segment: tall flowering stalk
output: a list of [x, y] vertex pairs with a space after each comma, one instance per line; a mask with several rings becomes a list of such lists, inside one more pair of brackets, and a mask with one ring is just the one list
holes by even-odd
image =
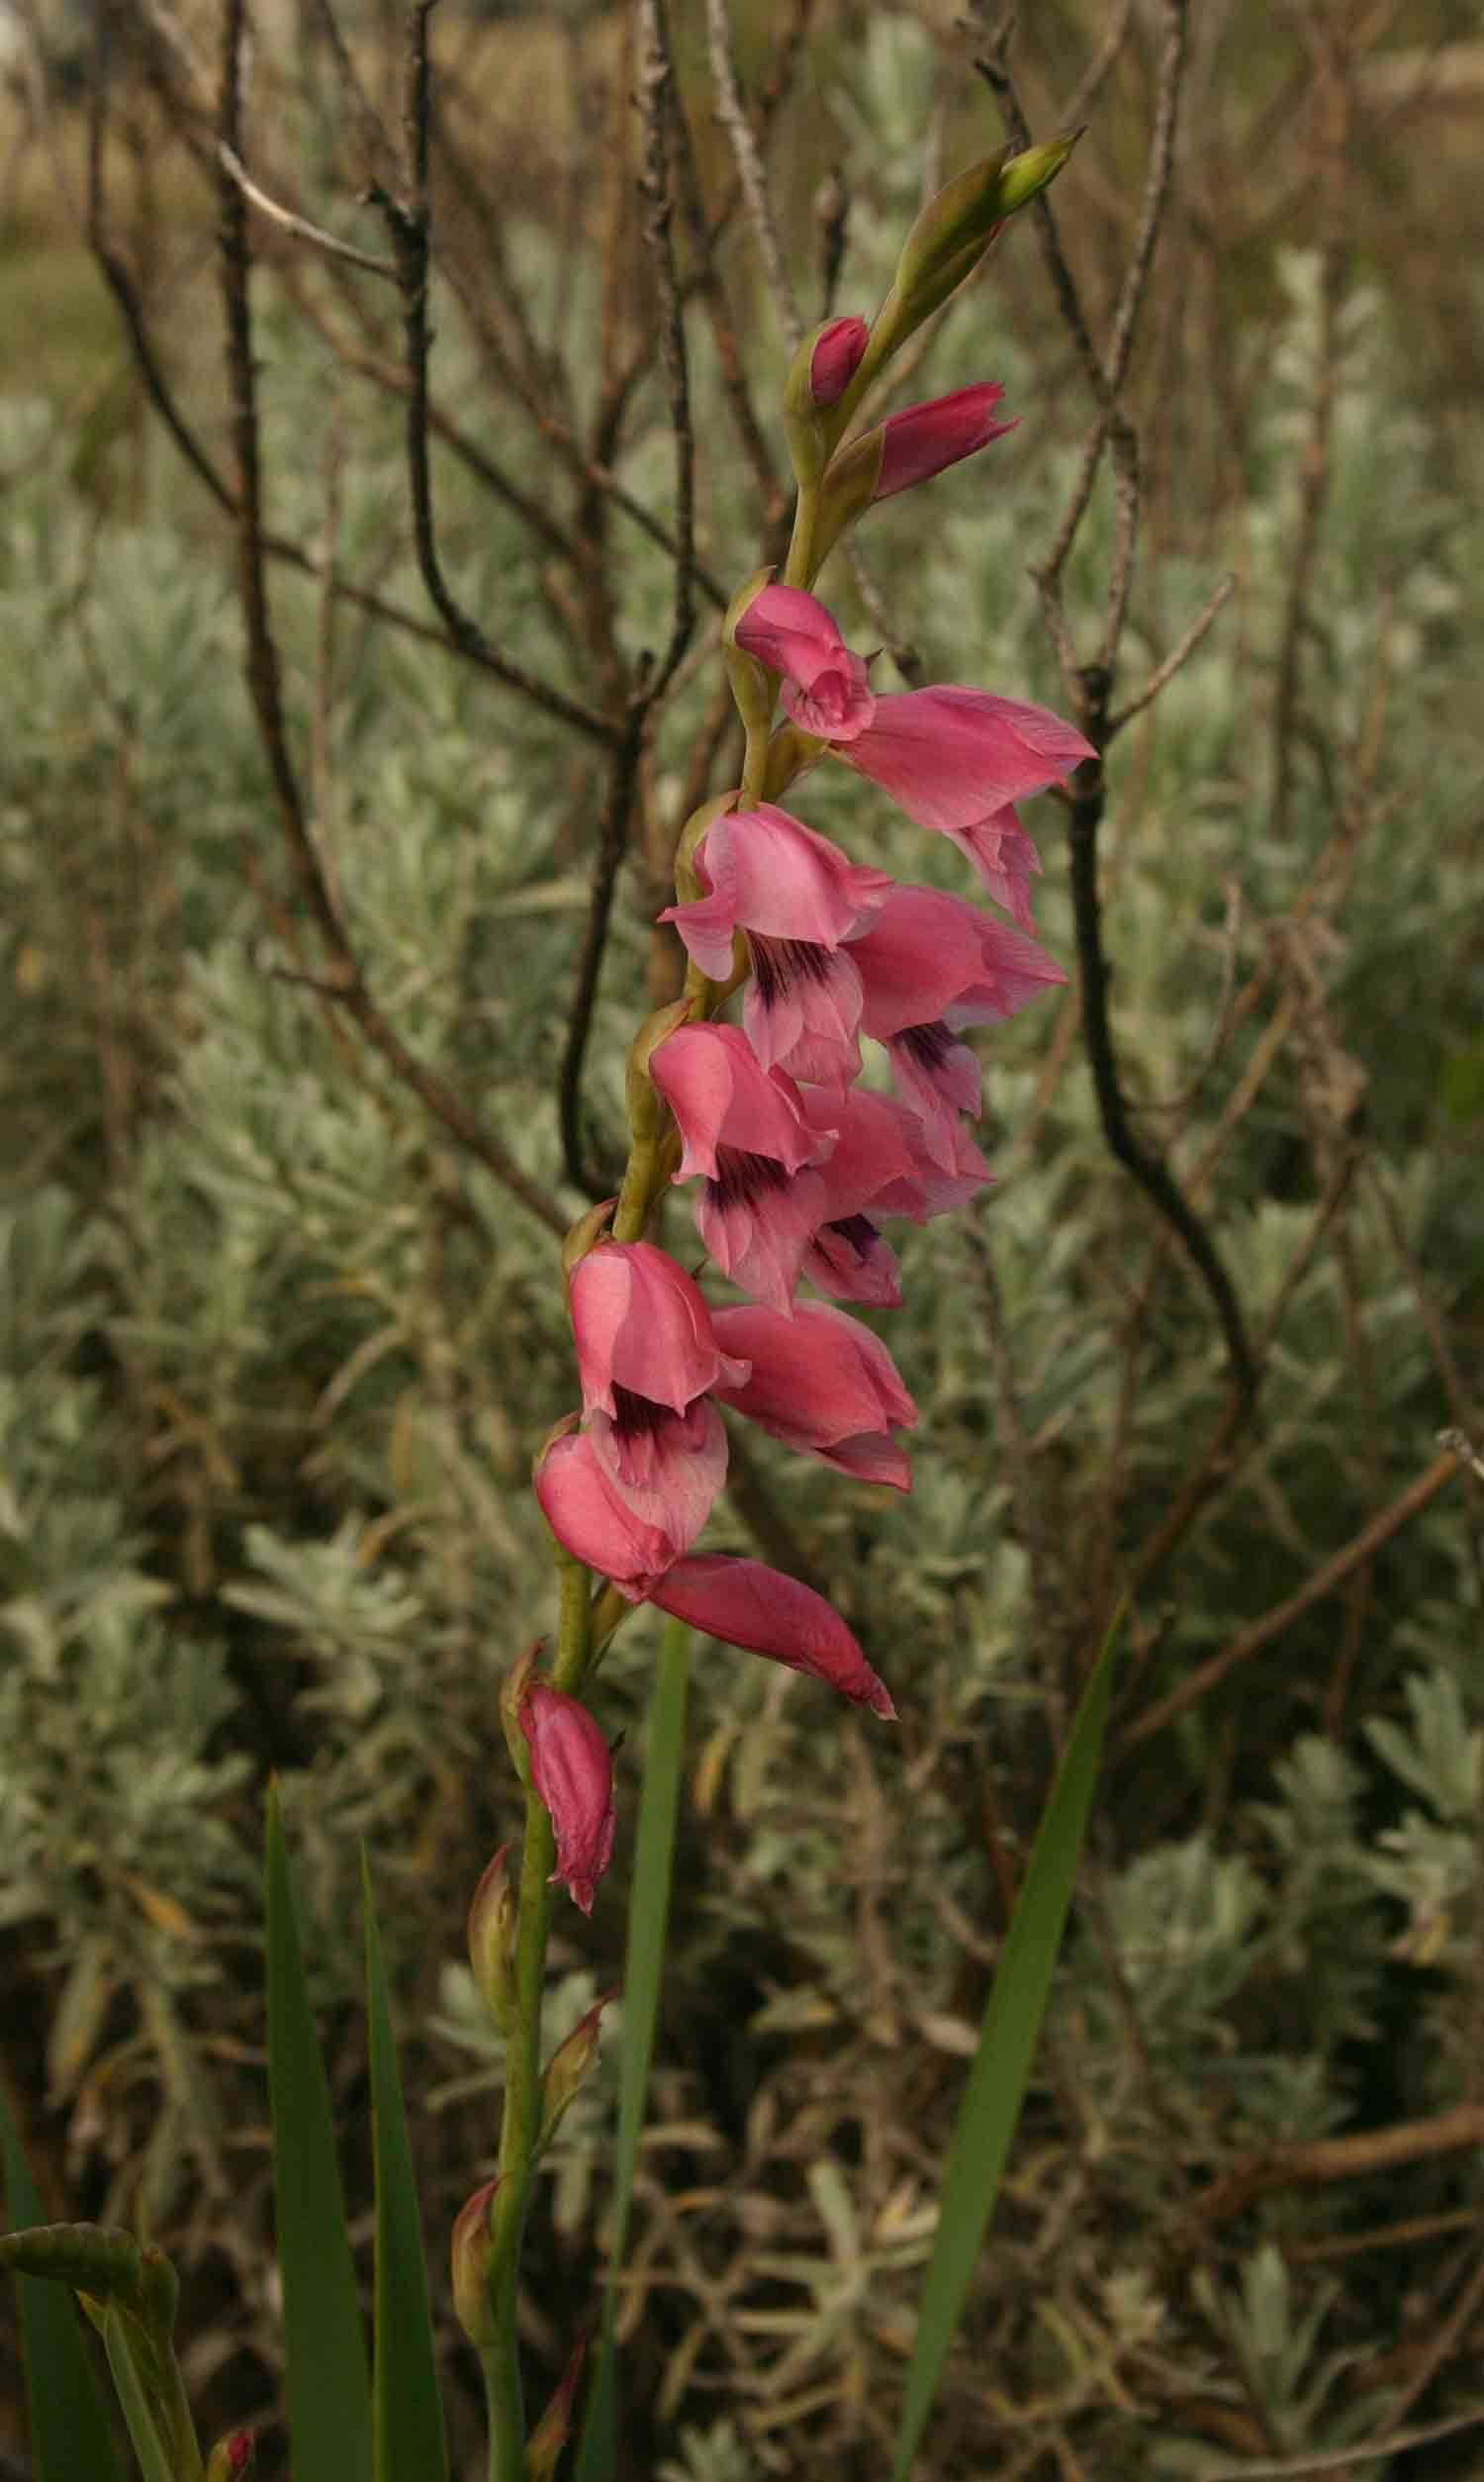
[[[1064, 142], [971, 167], [922, 211], [877, 319], [835, 318], [802, 342], [788, 376], [782, 409], [798, 494], [784, 575], [758, 573], [739, 591], [724, 624], [724, 658], [746, 738], [740, 786], [699, 809], [679, 838], [675, 903], [663, 909], [689, 954], [684, 996], [639, 1027], [628, 1070], [629, 1156], [618, 1194], [578, 1222], [563, 1253], [581, 1400], [542, 1447], [534, 1486], [560, 1561], [561, 1606], [555, 1648], [524, 1656], [506, 1686], [506, 1735], [527, 1798], [517, 1880], [497, 1856], [470, 1910], [470, 1959], [508, 2044], [499, 2172], [469, 2199], [453, 2231], [454, 2298], [487, 2372], [492, 2482], [551, 2470], [576, 2379], [527, 2439], [515, 2335], [521, 2238], [539, 2152], [598, 2050], [600, 2009], [542, 2066], [539, 2012], [554, 1884], [588, 1912], [613, 1847], [615, 1796], [610, 1750], [587, 1702], [603, 1652], [630, 1609], [646, 1602], [713, 1637], [809, 1674], [888, 1720], [893, 1701], [843, 1618], [813, 1589], [762, 1564], [699, 1547], [728, 1467], [722, 1406], [854, 1478], [906, 1491], [911, 1472], [898, 1436], [918, 1415], [886, 1346], [840, 1303], [894, 1307], [902, 1294], [884, 1225], [899, 1215], [920, 1223], [967, 1202], [990, 1177], [968, 1126], [979, 1109], [979, 1068], [962, 1030], [1006, 1017], [1066, 976], [1034, 937], [1030, 890], [1040, 862], [1015, 807], [1094, 755], [1078, 731], [1042, 709], [956, 683], [883, 696], [812, 588], [828, 554], [875, 502], [918, 486], [1005, 432], [992, 383], [908, 408], [850, 435], [865, 395], [917, 327], [973, 273], [1006, 218], [1053, 179], [1070, 148]], [[920, 825], [955, 842], [1007, 921], [968, 898], [907, 884], [848, 855], [786, 807], [791, 787], [830, 759], [872, 779]], [[664, 1246], [659, 1214], [673, 1187], [688, 1194], [712, 1269], [741, 1298], [702, 1289]], [[864, 1037], [885, 1051], [891, 1094], [862, 1085]]]

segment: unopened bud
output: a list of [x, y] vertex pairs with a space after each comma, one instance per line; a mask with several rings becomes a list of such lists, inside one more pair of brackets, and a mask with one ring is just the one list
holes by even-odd
[[1015, 428], [1013, 422], [998, 422], [994, 416], [1004, 391], [997, 383], [980, 383], [933, 400], [906, 407], [844, 447], [830, 462], [822, 486], [814, 548], [820, 562], [842, 533], [867, 506], [927, 480]]
[[206, 2482], [241, 2482], [250, 2473], [255, 2457], [255, 2435], [250, 2430], [241, 2429], [225, 2435], [212, 2449], [206, 2468]]
[[952, 269], [956, 286], [971, 271], [1002, 223], [1047, 187], [1066, 163], [1081, 131], [1014, 154], [1008, 146], [968, 168], [927, 203], [911, 229], [898, 263], [894, 289], [915, 308], [919, 294], [933, 291], [933, 307], [948, 295], [937, 289], [938, 279]]
[[983, 251], [1006, 211], [1000, 200], [1004, 175], [1014, 156], [1008, 144], [994, 154], [972, 165], [935, 194], [920, 211], [901, 248], [894, 288], [908, 301], [970, 247]]
[[485, 1870], [471, 1900], [466, 1929], [468, 1955], [474, 1979], [497, 2024], [504, 2030], [509, 2028], [513, 1984], [513, 1956], [516, 1897], [508, 1872], [509, 1844], [499, 1849]]
[[584, 2335], [573, 2349], [561, 2380], [525, 2444], [525, 2482], [548, 2482], [571, 2433], [573, 2409], [587, 2349], [587, 2339]]
[[1005, 220], [1046, 188], [1067, 161], [1081, 131], [1013, 155], [1006, 149], [970, 167], [926, 204], [907, 237], [893, 283], [871, 333], [870, 349], [843, 403], [846, 410], [858, 399], [867, 377], [874, 378], [929, 315], [947, 301], [974, 271]]
[[865, 354], [870, 332], [862, 319], [852, 317], [833, 320], [803, 339], [794, 353], [784, 392], [785, 430], [796, 478], [801, 489], [811, 489], [818, 481], [828, 451], [820, 417], [841, 400]]
[[456, 2315], [468, 2338], [478, 2347], [494, 2341], [497, 2331], [489, 2291], [489, 2272], [492, 2253], [491, 2213], [501, 2183], [498, 2176], [477, 2189], [458, 2213], [452, 2228], [450, 2249], [452, 2291]]
[[551, 1880], [565, 1885], [582, 1911], [591, 1913], [595, 1890], [611, 1858], [615, 1827], [612, 1758], [606, 1739], [592, 1713], [577, 1699], [537, 1679], [527, 1686], [515, 1705], [519, 1726], [528, 1745], [530, 1779], [550, 1814], [556, 1842], [556, 1864]]
[[797, 347], [788, 385], [788, 410], [819, 410], [835, 406], [862, 360], [869, 337], [868, 323], [856, 315], [831, 320]]
[[590, 2073], [599, 2053], [601, 2021], [603, 2010], [617, 1995], [616, 1989], [603, 1994], [585, 2015], [552, 2055], [543, 2074], [539, 2147], [544, 2148]]

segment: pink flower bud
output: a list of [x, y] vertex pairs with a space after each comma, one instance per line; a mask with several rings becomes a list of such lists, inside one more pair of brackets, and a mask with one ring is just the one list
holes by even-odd
[[208, 2459], [206, 2469], [206, 2482], [242, 2482], [253, 2466], [255, 2454], [255, 2438], [252, 2431], [240, 2429], [226, 2435], [217, 2442]]
[[615, 1816], [611, 1755], [600, 1725], [580, 1701], [537, 1680], [519, 1705], [519, 1721], [530, 1752], [532, 1782], [550, 1814], [556, 1838], [557, 1864], [552, 1881], [566, 1885], [579, 1908], [590, 1914], [596, 1887], [608, 1865], [613, 1844]]
[[615, 1988], [601, 1997], [554, 2052], [543, 2072], [539, 2147], [544, 2148], [596, 2063], [599, 2054], [601, 2022], [603, 2011], [617, 1995]]
[[451, 2232], [450, 2256], [453, 2299], [457, 2317], [470, 2340], [479, 2346], [494, 2340], [495, 2327], [488, 2280], [492, 2249], [491, 2213], [500, 2182], [498, 2176], [485, 2183], [468, 2199], [457, 2215]]
[[724, 1642], [765, 1656], [816, 1678], [888, 1721], [896, 1714], [889, 1693], [867, 1660], [853, 1633], [822, 1596], [797, 1580], [753, 1561], [724, 1555], [695, 1556], [677, 1562], [649, 1597], [662, 1610]]
[[574, 2405], [587, 2349], [587, 2339], [584, 2335], [574, 2347], [563, 2376], [526, 2443], [525, 2462], [526, 2482], [549, 2482], [571, 2431]]
[[880, 428], [881, 454], [874, 492], [876, 501], [888, 498], [935, 475], [1014, 429], [1015, 421], [994, 421], [994, 410], [1004, 397], [1001, 385], [983, 382], [907, 408], [888, 418]]
[[838, 318], [825, 326], [815, 338], [809, 358], [808, 384], [813, 403], [818, 408], [831, 408], [842, 396], [864, 355], [869, 335], [868, 324], [857, 316]]
[[500, 2026], [508, 2025], [512, 1991], [513, 1949], [516, 1903], [508, 1868], [509, 1843], [498, 1850], [482, 1875], [469, 1908], [466, 1933], [467, 1947], [473, 1978]]

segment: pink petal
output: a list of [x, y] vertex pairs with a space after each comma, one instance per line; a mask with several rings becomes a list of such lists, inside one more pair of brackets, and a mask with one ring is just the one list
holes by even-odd
[[882, 786], [920, 825], [950, 833], [988, 819], [1013, 802], [1070, 774], [1078, 763], [1096, 753], [1075, 729], [1042, 708], [950, 684], [878, 699], [870, 723], [838, 752], [847, 762]]
[[901, 1307], [903, 1298], [898, 1266], [894, 1253], [868, 1215], [855, 1214], [827, 1222], [818, 1229], [803, 1262], [801, 1275], [833, 1299], [845, 1299], [880, 1308]]
[[912, 1177], [890, 1186], [873, 1202], [873, 1213], [906, 1216], [920, 1225], [967, 1202], [993, 1179], [987, 1164], [960, 1121], [953, 1129], [950, 1144], [944, 1143], [942, 1133], [935, 1133], [936, 1151], [930, 1148], [921, 1129], [910, 1115], [905, 1115], [909, 1144], [915, 1141], [916, 1165]]
[[760, 591], [735, 628], [737, 644], [781, 675], [788, 687], [784, 705], [801, 728], [832, 740], [852, 740], [869, 726], [876, 704], [865, 662], [848, 650], [828, 610], [804, 590], [771, 584]]
[[1035, 941], [1011, 930], [979, 906], [936, 889], [906, 885], [893, 889], [877, 917], [852, 944], [850, 951], [865, 984], [861, 1030], [883, 1042], [906, 1028], [945, 1018], [954, 1026], [1010, 1015], [1048, 986], [1066, 982], [1065, 970]]
[[717, 1312], [718, 1329], [729, 1346], [752, 1365], [747, 1382], [718, 1390], [724, 1401], [781, 1440], [814, 1454], [861, 1435], [916, 1425], [917, 1410], [884, 1344], [867, 1327], [823, 1303], [802, 1303], [789, 1320], [763, 1306], [732, 1306]]
[[[600, 1410], [591, 1415], [588, 1434], [596, 1461], [611, 1489], [638, 1521], [657, 1530], [678, 1551], [688, 1549], [699, 1534], [724, 1483], [727, 1467], [726, 1433], [715, 1406], [708, 1398], [698, 1399], [680, 1415], [650, 1404], [648, 1399], [622, 1401], [616, 1422]], [[648, 1405], [648, 1413], [633, 1423], [634, 1403]]]
[[835, 1129], [834, 1147], [820, 1172], [827, 1204], [819, 1221], [832, 1223], [868, 1209], [891, 1183], [916, 1177], [920, 1145], [912, 1118], [893, 1100], [857, 1086], [842, 1096], [821, 1088], [802, 1088], [801, 1100], [807, 1118]]
[[755, 971], [744, 1000], [744, 1024], [749, 1039], [764, 1066], [782, 1068], [793, 1079], [840, 1087], [851, 1084], [860, 1071], [861, 1057], [857, 1034], [863, 999], [861, 976], [849, 949], [832, 950], [798, 941], [770, 941], [754, 936], [749, 942]]
[[809, 362], [809, 391], [815, 405], [823, 410], [837, 404], [859, 365], [869, 338], [868, 324], [856, 315], [833, 320], [817, 336]]
[[980, 1063], [968, 1047], [955, 1041], [942, 1019], [933, 1024], [903, 1029], [887, 1046], [895, 1081], [905, 1102], [916, 1117], [931, 1156], [947, 1172], [955, 1168], [960, 1115], [977, 1116], [981, 1100]]
[[773, 805], [764, 804], [756, 811], [724, 814], [713, 823], [696, 851], [696, 866], [709, 894], [691, 903], [667, 907], [658, 918], [674, 922], [694, 959], [715, 981], [731, 973], [731, 936], [738, 927], [777, 939], [809, 942], [833, 949], [872, 920], [893, 884], [888, 873], [854, 863], [835, 845]]
[[829, 1153], [833, 1138], [811, 1130], [803, 1115], [796, 1085], [781, 1071], [763, 1068], [741, 1028], [707, 1023], [683, 1026], [657, 1046], [650, 1058], [648, 1073], [674, 1112], [685, 1145], [677, 1180], [717, 1176], [719, 1147], [770, 1159], [790, 1172]]
[[888, 1692], [868, 1663], [852, 1632], [822, 1597], [800, 1582], [750, 1560], [711, 1555], [694, 1556], [675, 1565], [651, 1598], [661, 1608], [721, 1641], [763, 1655], [815, 1677], [888, 1720], [896, 1714]]
[[668, 1253], [649, 1243], [602, 1243], [579, 1262], [570, 1283], [570, 1303], [585, 1409], [615, 1415], [615, 1387], [681, 1412], [710, 1387], [723, 1370], [706, 1302], [697, 1286]]
[[519, 1703], [519, 1722], [530, 1751], [532, 1783], [553, 1820], [558, 1862], [551, 1880], [565, 1884], [582, 1911], [591, 1913], [595, 1888], [608, 1866], [614, 1839], [615, 1813], [611, 1753], [597, 1720], [581, 1702], [541, 1681], [534, 1682]]
[[805, 1252], [826, 1210], [826, 1191], [819, 1173], [805, 1169], [790, 1178], [765, 1157], [723, 1157], [720, 1178], [705, 1185], [696, 1198], [696, 1219], [704, 1244], [720, 1268], [745, 1290], [785, 1314], [788, 1313]]
[[546, 1452], [533, 1478], [536, 1497], [553, 1535], [574, 1558], [612, 1581], [629, 1600], [639, 1601], [684, 1548], [662, 1530], [634, 1513], [603, 1471], [588, 1433], [573, 1432], [557, 1440]]
[[882, 500], [928, 479], [1015, 428], [1015, 421], [997, 422], [991, 418], [1004, 393], [998, 384], [982, 383], [901, 410], [881, 426], [883, 452], [874, 499]]
[[1030, 898], [1031, 880], [1042, 868], [1034, 842], [1022, 827], [1012, 805], [988, 817], [948, 833], [973, 865], [988, 894], [1008, 911], [1024, 931], [1029, 932], [1033, 926]]

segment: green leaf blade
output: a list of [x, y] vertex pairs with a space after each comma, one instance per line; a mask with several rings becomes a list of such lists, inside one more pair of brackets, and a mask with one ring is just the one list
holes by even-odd
[[1123, 1612], [1118, 1613], [1081, 1697], [1073, 1728], [1046, 1807], [985, 2008], [977, 2050], [963, 2098], [944, 2175], [939, 2225], [922, 2296], [889, 2482], [907, 2482], [965, 2304], [1022, 2107], [1067, 1916], [1099, 1766]]
[[684, 1760], [691, 1634], [684, 1622], [667, 1622], [652, 1694], [630, 1904], [624, 1985], [623, 2037], [608, 2276], [574, 2482], [610, 2482], [618, 2464], [619, 2419], [615, 2339], [617, 2297], [614, 2279], [622, 2267], [658, 2013], [673, 1873], [676, 1829]]
[[397, 2060], [384, 1963], [367, 1858], [363, 1848], [362, 1861], [376, 2188], [375, 2356], [373, 2390], [375, 2482], [447, 2482], [447, 2456], [416, 2182]]
[[265, 1849], [269, 2062], [278, 2254], [283, 2286], [287, 2367], [287, 2407], [293, 2470], [318, 2482], [371, 2482], [374, 2449], [371, 2397], [354, 2265], [347, 2236], [327, 2084], [310, 2005], [276, 1794], [270, 1796]]
[[[64, 2286], [38, 2277], [16, 2277], [32, 2446], [37, 2482], [73, 2482], [84, 2474], [93, 2482], [124, 2482], [103, 2396], [90, 2359], [74, 2302]], [[43, 2224], [43, 2208], [4, 2100], [0, 2096], [0, 2137], [8, 2222], [17, 2229]]]

